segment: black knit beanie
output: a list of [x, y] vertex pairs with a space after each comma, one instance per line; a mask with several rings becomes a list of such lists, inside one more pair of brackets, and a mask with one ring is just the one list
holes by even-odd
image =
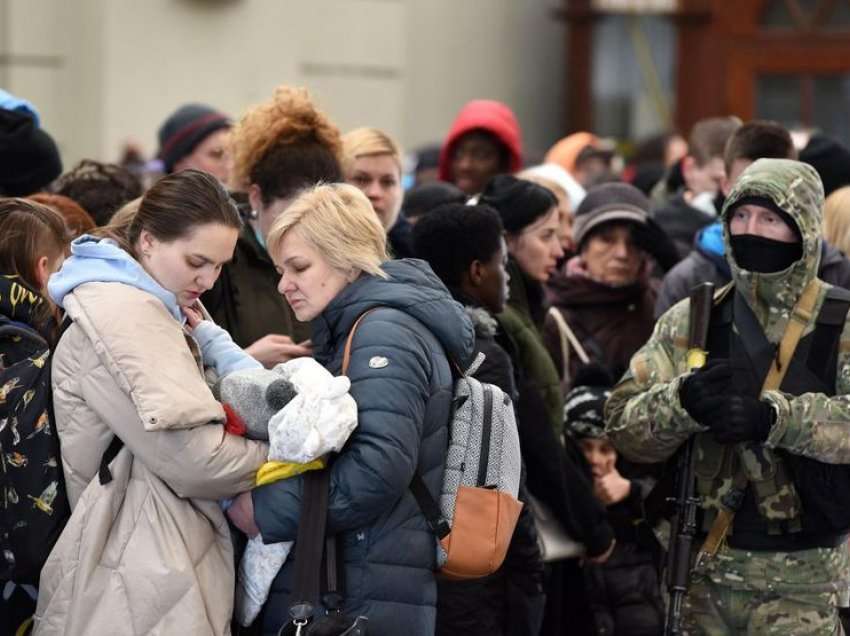
[[821, 134], [817, 134], [812, 136], [805, 148], [799, 154], [800, 161], [810, 164], [817, 172], [822, 179], [825, 197], [842, 186], [850, 184], [850, 150], [838, 141]]
[[0, 109], [0, 196], [25, 196], [40, 191], [61, 174], [62, 166], [58, 148], [50, 135], [38, 127], [32, 116], [23, 112]]
[[600, 438], [605, 436], [605, 426], [604, 409], [606, 401], [611, 393], [610, 389], [598, 387], [581, 386], [573, 389], [565, 396], [564, 416], [565, 422], [565, 432], [574, 439], [591, 438]]
[[646, 195], [631, 184], [616, 182], [611, 182], [598, 185], [590, 189], [574, 213], [573, 237], [576, 244], [580, 250], [584, 240], [589, 236], [591, 230], [605, 223], [613, 221], [628, 221], [644, 226], [650, 213], [650, 202]]
[[158, 134], [160, 148], [157, 156], [163, 161], [165, 172], [169, 173], [173, 172], [174, 166], [180, 159], [190, 154], [198, 144], [215, 131], [229, 128], [233, 125], [229, 117], [204, 104], [188, 104], [181, 107], [166, 119], [160, 128]]
[[548, 189], [535, 183], [504, 174], [493, 177], [486, 185], [477, 203], [488, 205], [496, 209], [501, 217], [504, 228], [508, 233], [515, 234], [521, 231], [549, 212], [557, 203], [557, 199]]

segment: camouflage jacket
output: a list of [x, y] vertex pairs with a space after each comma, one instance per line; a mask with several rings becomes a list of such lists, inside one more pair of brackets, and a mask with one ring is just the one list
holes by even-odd
[[[808, 282], [816, 276], [821, 253], [821, 216], [823, 192], [819, 177], [811, 167], [793, 160], [758, 160], [743, 173], [727, 200], [722, 213], [727, 256], [733, 275], [734, 284], [752, 309], [770, 342], [778, 344], [788, 322], [791, 311]], [[679, 402], [679, 387], [688, 373], [686, 361], [689, 303], [687, 299], [673, 307], [660, 318], [650, 339], [632, 358], [629, 369], [614, 391], [606, 406], [606, 430], [620, 452], [632, 461], [653, 462], [667, 460], [691, 434], [707, 430], [690, 417]], [[759, 450], [771, 461], [779, 461], [771, 451], [778, 448], [828, 463], [850, 463], [850, 351], [844, 344], [850, 342], [850, 326], [848, 322], [841, 333], [842, 346], [838, 356], [835, 398], [815, 393], [794, 396], [768, 390], [761, 397], [774, 407], [777, 416], [768, 438]], [[749, 196], [767, 197], [794, 219], [802, 235], [803, 257], [785, 270], [773, 273], [755, 273], [743, 270], [736, 264], [729, 242], [728, 217], [736, 201]], [[829, 286], [824, 284], [804, 336], [811, 332]], [[696, 453], [710, 452], [711, 436], [699, 435]], [[703, 505], [712, 506], [711, 497]]]

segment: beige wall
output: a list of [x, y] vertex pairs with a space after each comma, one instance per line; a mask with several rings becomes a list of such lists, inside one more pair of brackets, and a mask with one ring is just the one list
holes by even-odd
[[552, 19], [550, 10], [559, 0], [0, 0], [0, 86], [35, 101], [42, 114], [44, 125], [59, 141], [67, 167], [85, 155], [114, 161], [125, 138], [136, 138], [150, 154], [156, 150], [155, 132], [165, 116], [185, 101], [204, 101], [235, 115], [264, 98], [281, 82], [309, 87], [342, 129], [368, 124], [386, 129], [408, 147], [440, 139], [463, 102], [479, 96], [504, 100], [518, 113], [530, 149], [541, 151], [562, 131], [564, 25]]

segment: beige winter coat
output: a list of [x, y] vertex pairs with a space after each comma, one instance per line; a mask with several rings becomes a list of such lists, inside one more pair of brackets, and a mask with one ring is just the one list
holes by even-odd
[[[42, 571], [36, 619], [37, 635], [229, 635], [234, 591], [234, 566], [229, 530], [217, 500], [251, 489], [255, 473], [267, 456], [267, 446], [224, 433], [222, 409], [206, 385], [195, 356], [197, 347], [158, 298], [121, 283], [87, 283], [76, 288], [63, 302], [74, 322], [58, 345], [52, 368], [56, 419], [72, 516]], [[126, 444], [110, 466], [114, 481], [102, 486], [97, 477], [101, 457], [115, 434]]]

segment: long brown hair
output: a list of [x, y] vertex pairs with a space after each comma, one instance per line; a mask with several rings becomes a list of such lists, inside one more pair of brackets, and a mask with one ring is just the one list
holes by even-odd
[[243, 226], [235, 204], [219, 181], [205, 172], [189, 169], [166, 176], [155, 183], [140, 200], [136, 213], [118, 215], [114, 222], [93, 232], [97, 236], [113, 239], [126, 251], [136, 258], [135, 249], [142, 231], [148, 231], [157, 239], [164, 242], [170, 242], [187, 236], [198, 226], [215, 223], [239, 229]]
[[45, 256], [52, 262], [61, 257], [67, 248], [67, 228], [61, 215], [52, 208], [33, 201], [20, 198], [0, 198], [0, 274], [8, 276], [17, 276], [22, 284], [38, 295], [41, 300], [33, 310], [34, 326], [40, 330], [44, 329], [52, 317], [54, 309], [51, 303], [44, 297], [37, 274], [37, 264], [40, 258]]

